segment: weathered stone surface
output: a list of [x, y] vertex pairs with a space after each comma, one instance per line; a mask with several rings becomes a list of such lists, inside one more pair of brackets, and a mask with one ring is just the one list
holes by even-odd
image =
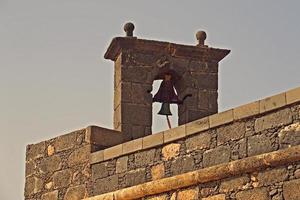
[[61, 159], [58, 155], [55, 155], [48, 157], [42, 160], [38, 167], [39, 171], [42, 173], [50, 173], [60, 169], [62, 165], [61, 160]]
[[244, 185], [245, 185], [250, 181], [249, 177], [245, 176], [241, 176], [243, 177], [234, 178], [227, 180], [222, 181], [220, 187], [220, 192], [224, 192], [225, 193], [239, 189], [242, 189]]
[[185, 135], [185, 125], [181, 125], [181, 126], [176, 127], [163, 132], [164, 136], [164, 143], [166, 143], [177, 140], [178, 139], [185, 137], [186, 133]]
[[188, 200], [186, 199], [193, 200], [198, 200], [199, 192], [198, 188], [193, 188], [195, 189], [191, 189], [180, 191], [178, 192], [177, 196], [177, 200]]
[[149, 149], [151, 150], [147, 150], [133, 154], [135, 155], [135, 166], [138, 167], [142, 167], [152, 164], [154, 161], [155, 153], [155, 149]]
[[259, 101], [255, 101], [257, 102], [253, 102], [245, 105], [243, 105], [233, 109], [234, 117], [235, 121], [236, 120], [252, 116], [258, 114], [259, 114]]
[[296, 179], [300, 178], [300, 169], [298, 169], [294, 172], [295, 178], [298, 178]]
[[266, 188], [254, 188], [256, 189], [247, 190], [239, 192], [236, 195], [236, 199], [239, 200], [270, 200], [270, 197]]
[[45, 184], [45, 189], [49, 190], [52, 189], [53, 185], [53, 182], [52, 181]]
[[46, 193], [41, 196], [41, 200], [57, 200], [58, 198], [58, 190], [54, 190], [54, 191]]
[[28, 160], [40, 158], [44, 156], [45, 152], [45, 147], [46, 149], [45, 142], [41, 142], [37, 144], [32, 144], [27, 146], [26, 154], [26, 158], [27, 162]]
[[144, 137], [143, 138], [143, 149], [145, 149], [149, 148], [163, 144], [163, 132], [159, 132], [161, 133], [157, 133]]
[[203, 118], [202, 118], [198, 120], [196, 120], [187, 124], [186, 125], [186, 135], [190, 135], [193, 134], [209, 129], [209, 118], [207, 117]]
[[63, 135], [55, 139], [54, 143], [53, 144], [53, 145], [57, 152], [59, 152], [73, 148], [74, 148], [74, 147], [76, 143], [76, 133], [68, 133], [70, 134]]
[[217, 195], [211, 196], [206, 198], [202, 198], [202, 200], [225, 200], [225, 194], [219, 194]]
[[159, 163], [161, 164], [156, 165], [151, 168], [151, 174], [152, 180], [157, 180], [163, 178], [165, 175], [165, 170], [164, 163]]
[[108, 192], [113, 191], [118, 189], [118, 175], [114, 175], [102, 179], [98, 179], [94, 184], [94, 195], [102, 194]]
[[217, 147], [217, 148], [205, 151], [203, 155], [203, 166], [206, 167], [215, 165], [227, 162], [229, 162], [230, 158], [231, 151], [229, 147], [227, 146], [219, 146], [221, 147]]
[[87, 146], [84, 146], [80, 148], [74, 150], [69, 157], [68, 162], [69, 166], [73, 166], [78, 164], [87, 162], [89, 159], [89, 157], [91, 153], [91, 149], [90, 145], [85, 145]]
[[296, 102], [300, 101], [300, 87], [293, 89], [286, 92], [286, 96], [287, 104], [295, 103]]
[[25, 173], [26, 177], [31, 175], [34, 174], [36, 167], [36, 165], [34, 161], [32, 160], [30, 161], [26, 161], [26, 166]]
[[178, 156], [179, 154], [180, 147], [181, 145], [176, 143], [173, 143], [169, 144], [163, 147], [162, 150], [163, 159], [165, 160], [169, 160]]
[[128, 165], [128, 156], [123, 156], [125, 157], [121, 157], [117, 159], [116, 164], [116, 173], [122, 173], [127, 171]]
[[240, 139], [244, 137], [246, 129], [245, 128], [245, 123], [243, 122], [236, 122], [230, 125], [224, 126], [217, 129], [217, 144], [220, 145], [225, 143], [229, 141], [232, 141]]
[[146, 178], [146, 172], [144, 168], [142, 168], [128, 172], [125, 176], [126, 187], [127, 186], [131, 186], [140, 184], [145, 182]]
[[122, 149], [123, 145], [121, 144], [105, 149], [104, 152], [104, 160], [106, 160], [117, 157], [121, 155], [122, 155]]
[[202, 149], [206, 149], [210, 147], [211, 139], [211, 134], [208, 132], [204, 132], [187, 139], [185, 143], [186, 143], [186, 149], [188, 153], [192, 151]]
[[127, 154], [130, 153], [135, 152], [142, 149], [142, 138], [137, 139], [133, 140], [132, 140], [125, 143], [123, 143], [123, 147], [122, 152], [123, 154]]
[[44, 184], [42, 179], [37, 177], [31, 177], [26, 179], [25, 188], [25, 196], [27, 196], [38, 193], [38, 192], [42, 191], [43, 187], [43, 183]]
[[229, 123], [233, 121], [233, 110], [231, 110], [233, 109], [229, 110], [219, 113], [209, 116], [209, 120], [210, 128], [225, 124]]
[[168, 200], [168, 195], [165, 194], [163, 195], [152, 197], [146, 200]]
[[269, 152], [276, 150], [276, 149], [272, 144], [271, 138], [266, 136], [267, 135], [261, 134], [263, 135], [258, 135], [252, 136], [248, 138], [248, 154], [249, 156], [256, 155], [264, 153]]
[[54, 187], [55, 189], [68, 186], [71, 182], [72, 178], [72, 175], [71, 170], [67, 169], [65, 170], [59, 171], [54, 173], [53, 178]]
[[284, 125], [288, 125], [286, 124], [292, 123], [292, 114], [290, 108], [285, 108], [287, 109], [280, 110], [278, 111], [256, 119], [255, 124], [255, 131], [258, 132], [271, 128], [278, 127]]
[[175, 159], [171, 164], [171, 169], [172, 175], [174, 175], [181, 174], [185, 172], [192, 171], [194, 168], [194, 159], [191, 157], [182, 157]]
[[109, 175], [108, 166], [108, 162], [101, 162], [103, 163], [99, 163], [92, 165], [92, 176], [93, 180], [95, 180], [101, 178], [107, 177]]
[[284, 107], [282, 106], [286, 105], [286, 100], [285, 93], [280, 93], [282, 94], [273, 95], [275, 96], [268, 97], [259, 101], [260, 103], [260, 113], [261, 113], [272, 110], [277, 108]]
[[77, 186], [68, 188], [66, 193], [64, 197], [64, 200], [80, 200], [86, 197], [86, 190], [84, 185], [81, 185]]
[[294, 180], [289, 181], [285, 182], [284, 181], [283, 188], [283, 195], [285, 200], [299, 200], [300, 198], [300, 179], [296, 179]]
[[48, 156], [52, 156], [55, 152], [54, 146], [50, 145], [47, 147], [47, 152]]
[[259, 185], [270, 185], [274, 183], [283, 181], [287, 179], [288, 177], [288, 171], [284, 168], [276, 168], [278, 169], [274, 169], [258, 173], [257, 179], [259, 183]]
[[299, 122], [290, 125], [286, 127], [279, 132], [279, 142], [281, 147], [287, 147], [294, 146], [300, 144], [300, 124]]

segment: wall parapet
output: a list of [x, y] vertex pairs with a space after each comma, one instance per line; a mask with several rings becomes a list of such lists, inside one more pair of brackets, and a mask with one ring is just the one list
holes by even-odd
[[239, 121], [244, 119], [266, 114], [270, 112], [287, 106], [295, 103], [300, 102], [300, 87], [272, 96], [253, 102], [219, 113], [179, 126], [175, 128], [157, 133], [151, 135], [114, 146], [95, 153], [91, 155], [91, 164], [95, 163], [108, 160], [119, 157], [124, 155], [142, 150], [151, 148], [165, 144], [170, 143], [174, 141], [179, 140], [191, 135], [227, 124], [235, 121]]
[[188, 187], [193, 185], [205, 183], [227, 178], [229, 177], [233, 177], [247, 173], [250, 173], [263, 170], [270, 167], [276, 167], [284, 165], [288, 165], [297, 161], [300, 161], [300, 145], [299, 145], [285, 149], [263, 154], [250, 157], [239, 160], [221, 164], [206, 168], [182, 174], [145, 183], [126, 188], [112, 192], [100, 195], [85, 199], [86, 200], [114, 200], [137, 199], [148, 196], [164, 193], [169, 191], [176, 190]]

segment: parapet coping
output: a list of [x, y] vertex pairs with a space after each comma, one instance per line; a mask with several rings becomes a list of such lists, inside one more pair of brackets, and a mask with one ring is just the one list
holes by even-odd
[[168, 130], [157, 133], [141, 138], [137, 139], [114, 146], [103, 150], [92, 153], [90, 159], [91, 164], [97, 163], [132, 153], [142, 150], [151, 148], [178, 140], [197, 133], [229, 123], [243, 119], [266, 113], [295, 103], [300, 102], [300, 87], [272, 96], [253, 102], [206, 117]]
[[188, 187], [197, 184], [201, 184], [226, 178], [259, 171], [265, 169], [269, 167], [275, 167], [289, 164], [300, 160], [300, 145], [296, 146], [285, 149], [263, 154], [250, 157], [226, 163], [221, 164], [206, 168], [170, 177], [152, 181], [119, 190], [85, 199], [86, 200], [109, 200], [140, 199], [140, 198], [152, 195], [159, 194], [170, 191]]

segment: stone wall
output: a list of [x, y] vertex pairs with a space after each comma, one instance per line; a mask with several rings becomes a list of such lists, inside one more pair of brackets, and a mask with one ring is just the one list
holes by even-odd
[[[48, 200], [69, 199], [73, 200], [94, 197], [90, 200], [111, 199], [125, 199], [121, 197], [102, 198], [108, 194], [128, 194], [127, 190], [132, 194], [142, 195], [137, 198], [150, 199], [204, 199], [208, 200], [229, 199], [246, 199], [253, 194], [255, 199], [265, 199], [272, 200], [283, 199], [290, 200], [299, 199], [299, 192], [300, 154], [300, 87], [293, 90], [188, 123], [175, 128], [124, 143], [120, 132], [93, 126], [35, 144], [27, 146], [26, 155], [26, 172], [25, 199], [30, 200], [37, 199]], [[158, 189], [166, 187], [169, 181], [173, 182], [173, 186], [155, 193], [142, 194], [150, 187], [146, 183], [152, 184]], [[191, 179], [196, 178], [196, 181], [184, 182], [184, 177]], [[276, 154], [281, 151], [285, 152]]]
[[[245, 159], [251, 157], [292, 147], [300, 144], [300, 88], [271, 97], [189, 123], [170, 130], [121, 144], [95, 153], [91, 154], [92, 185], [92, 196], [106, 193], [153, 181], [175, 176], [184, 173]], [[299, 162], [286, 165], [245, 174], [238, 176], [194, 186], [185, 190], [170, 191], [166, 194], [157, 194], [154, 199], [205, 199], [210, 200], [217, 199], [246, 199], [253, 194], [259, 195], [248, 199], [280, 199], [284, 198], [291, 200], [300, 198], [300, 193], [291, 193], [288, 188], [300, 188], [299, 180], [293, 180], [299, 178]], [[185, 196], [194, 194], [195, 197]], [[298, 198], [291, 198], [294, 194]]]
[[88, 196], [87, 186], [89, 182], [90, 174], [89, 156], [91, 152], [91, 144], [85, 140], [86, 134], [86, 129], [82, 129], [53, 139], [41, 142], [37, 144], [27, 146], [26, 155], [26, 172], [25, 195], [25, 199], [37, 199], [48, 200], [63, 199], [67, 200], [76, 199], [81, 199]]

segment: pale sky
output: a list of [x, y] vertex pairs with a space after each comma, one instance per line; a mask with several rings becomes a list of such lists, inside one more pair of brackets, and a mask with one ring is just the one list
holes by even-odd
[[[213, 47], [231, 49], [231, 53], [220, 63], [219, 96], [219, 111], [224, 110], [300, 86], [300, 63], [299, 59], [300, 45], [299, 35], [300, 1], [294, 0], [253, 0], [249, 1], [231, 0], [160, 1], [156, 0], [149, 1], [135, 0], [128, 1], [64, 0], [0, 0], [0, 126], [1, 130], [0, 151], [0, 200], [14, 200], [23, 199], [25, 161], [25, 150], [26, 144], [39, 142], [92, 124], [112, 129], [113, 83], [113, 62], [104, 59], [103, 55], [113, 37], [124, 36], [123, 26], [126, 21], [133, 21], [136, 27], [134, 34], [139, 38], [159, 40], [192, 45], [196, 44], [195, 33], [199, 30], [205, 30], [208, 36], [206, 43]], [[165, 121], [157, 117], [154, 121], [154, 132], [165, 129]]]

